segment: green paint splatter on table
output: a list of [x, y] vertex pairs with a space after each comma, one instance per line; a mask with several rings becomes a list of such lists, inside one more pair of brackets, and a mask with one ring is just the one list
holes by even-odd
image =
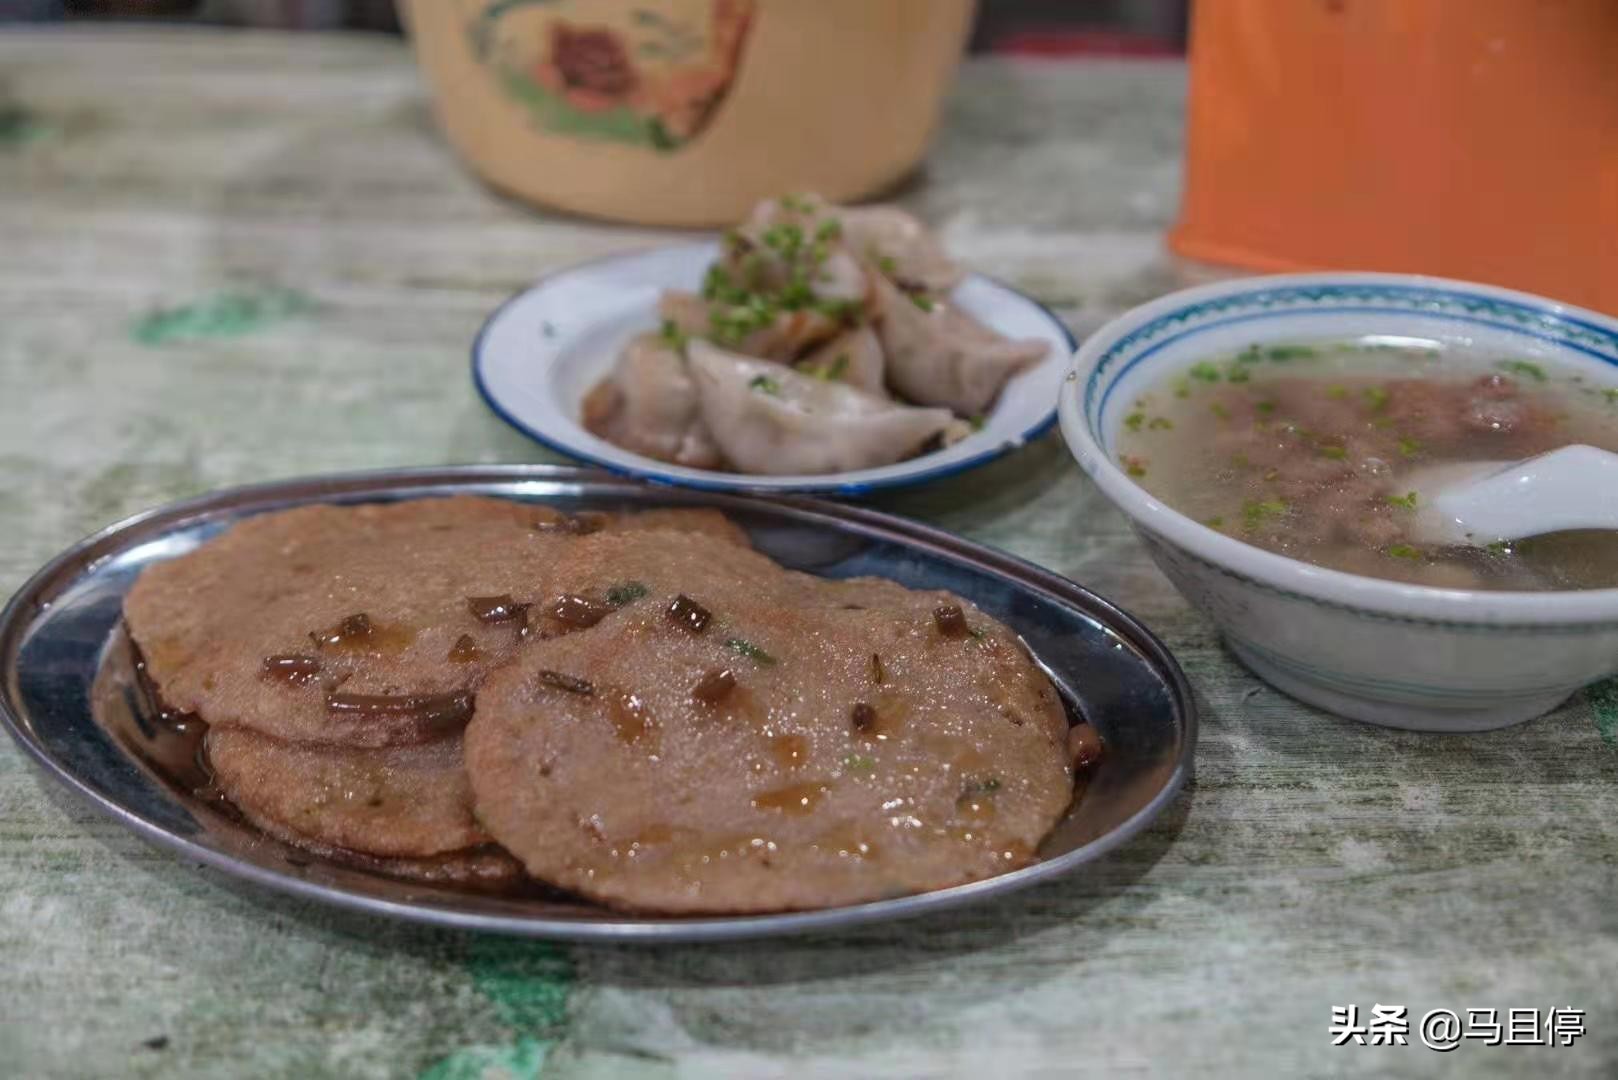
[[51, 133], [52, 127], [31, 110], [17, 102], [0, 103], [0, 149], [18, 149]]
[[420, 1080], [538, 1080], [552, 1044], [547, 1040], [520, 1038], [507, 1046], [479, 1045], [461, 1048], [419, 1074]]
[[149, 312], [135, 320], [130, 329], [130, 338], [141, 345], [158, 346], [177, 341], [240, 336], [254, 332], [279, 322], [313, 312], [317, 304], [298, 290], [282, 288], [224, 291], [194, 303]]
[[493, 1002], [502, 1021], [525, 1034], [543, 1037], [560, 1033], [566, 1021], [566, 1005], [575, 977], [574, 966], [568, 954], [559, 946], [547, 943], [515, 941], [507, 938], [484, 935], [473, 939], [469, 947], [467, 965], [476, 988]]
[[493, 1004], [501, 1022], [513, 1029], [515, 1038], [506, 1045], [480, 1044], [458, 1048], [423, 1071], [418, 1080], [470, 1080], [493, 1077], [527, 1080], [539, 1076], [552, 1045], [566, 1032], [568, 1000], [577, 974], [567, 950], [549, 943], [520, 941], [483, 934], [469, 940], [466, 965], [475, 988]]
[[1618, 677], [1593, 684], [1586, 688], [1585, 695], [1591, 706], [1596, 727], [1604, 744], [1608, 747], [1618, 749]]

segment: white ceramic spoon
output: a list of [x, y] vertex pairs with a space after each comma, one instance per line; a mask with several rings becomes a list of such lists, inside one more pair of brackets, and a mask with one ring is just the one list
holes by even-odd
[[1479, 545], [1574, 529], [1618, 529], [1618, 455], [1587, 445], [1573, 445], [1517, 462], [1470, 462], [1413, 469], [1402, 486], [1416, 494], [1416, 514], [1412, 530], [1414, 538], [1425, 542], [1452, 545]]

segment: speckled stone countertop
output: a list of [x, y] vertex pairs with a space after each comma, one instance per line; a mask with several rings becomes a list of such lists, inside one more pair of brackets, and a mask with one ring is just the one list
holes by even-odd
[[[1540, 721], [1493, 734], [1434, 738], [1340, 722], [1269, 691], [1226, 656], [1208, 624], [1181, 601], [1052, 435], [1013, 459], [880, 505], [1003, 547], [1090, 585], [1143, 617], [1182, 659], [1206, 710], [1196, 781], [1146, 836], [1074, 877], [992, 906], [835, 937], [659, 950], [570, 947], [436, 931], [352, 916], [248, 888], [149, 848], [46, 780], [10, 745], [0, 746], [0, 1074], [23, 1077], [919, 1076], [1082, 1075], [1610, 1075], [1618, 1066], [1618, 692], [1599, 688]], [[554, 460], [490, 415], [469, 386], [466, 348], [485, 313], [551, 267], [671, 236], [535, 214], [488, 194], [437, 139], [408, 49], [387, 39], [164, 31], [0, 34], [0, 595], [78, 537], [127, 513], [220, 486], [321, 471], [434, 463]], [[1176, 199], [1184, 70], [1173, 62], [970, 62], [964, 70], [925, 175], [903, 194], [971, 264], [1031, 290], [1082, 332], [1108, 313], [1172, 287], [1184, 276], [1160, 251]], [[1456, 1008], [1583, 1008], [1588, 1032], [1571, 1047], [1420, 1046], [1330, 1046], [1332, 1005]]]

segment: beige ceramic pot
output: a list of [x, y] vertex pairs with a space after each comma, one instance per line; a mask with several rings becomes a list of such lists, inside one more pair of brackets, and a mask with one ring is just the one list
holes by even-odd
[[580, 213], [650, 224], [713, 225], [735, 221], [759, 198], [794, 190], [813, 190], [840, 201], [870, 195], [896, 182], [919, 164], [971, 25], [975, 0], [399, 0], [449, 140], [487, 181], [522, 198]]

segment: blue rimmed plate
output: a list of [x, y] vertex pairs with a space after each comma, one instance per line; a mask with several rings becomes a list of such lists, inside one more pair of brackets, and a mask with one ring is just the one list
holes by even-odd
[[489, 406], [509, 424], [551, 449], [619, 473], [656, 482], [703, 489], [771, 493], [821, 493], [855, 497], [875, 490], [925, 483], [987, 463], [1044, 434], [1054, 423], [1057, 394], [1077, 341], [1056, 316], [1037, 301], [999, 281], [969, 274], [950, 299], [966, 313], [1008, 337], [1045, 340], [1052, 346], [1042, 361], [1011, 379], [979, 431], [943, 450], [880, 468], [821, 475], [760, 476], [676, 466], [624, 450], [588, 432], [580, 423], [581, 403], [588, 390], [610, 370], [620, 350], [632, 336], [659, 327], [656, 302], [663, 289], [698, 289], [706, 269], [719, 255], [717, 243], [699, 243], [628, 253], [580, 264], [548, 276], [506, 302], [490, 316], [472, 344], [473, 381]]

